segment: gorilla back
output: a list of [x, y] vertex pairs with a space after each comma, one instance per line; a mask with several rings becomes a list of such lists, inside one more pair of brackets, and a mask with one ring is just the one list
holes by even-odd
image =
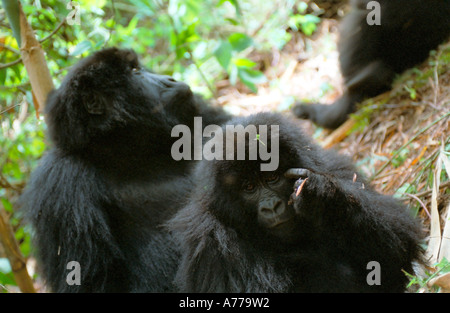
[[[53, 292], [152, 292], [171, 291], [171, 284], [178, 262], [178, 252], [170, 235], [159, 227], [182, 205], [190, 184], [189, 171], [191, 163], [174, 161], [171, 156], [171, 128], [176, 125], [193, 123], [193, 116], [201, 115], [219, 124], [227, 116], [220, 111], [209, 107], [191, 92], [188, 86], [169, 77], [152, 74], [141, 68], [136, 55], [133, 51], [111, 48], [96, 53], [78, 63], [65, 78], [60, 87], [49, 95], [46, 108], [46, 120], [53, 147], [43, 158], [33, 174], [21, 199], [22, 210], [35, 231], [35, 240], [43, 275]], [[66, 266], [73, 261], [80, 263], [80, 284], [68, 284], [66, 278], [70, 271]]]

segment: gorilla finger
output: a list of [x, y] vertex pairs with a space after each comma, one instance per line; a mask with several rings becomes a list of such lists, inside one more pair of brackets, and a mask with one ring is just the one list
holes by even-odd
[[[297, 198], [300, 194], [305, 184], [308, 179], [308, 177], [303, 180], [301, 180], [301, 182], [297, 189], [296, 188], [296, 192], [295, 194]], [[298, 181], [300, 181], [299, 179]]]
[[292, 179], [306, 178], [310, 175], [310, 171], [308, 169], [300, 168], [291, 168], [286, 171], [284, 175], [287, 178], [294, 178]]

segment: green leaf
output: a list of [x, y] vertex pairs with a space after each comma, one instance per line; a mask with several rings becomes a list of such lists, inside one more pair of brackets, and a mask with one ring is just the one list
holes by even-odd
[[104, 23], [105, 27], [112, 28], [114, 28], [115, 24], [116, 26], [116, 21], [113, 19], [111, 18], [107, 20]]
[[241, 10], [239, 4], [237, 0], [220, 0], [216, 7], [218, 7], [222, 5], [226, 2], [228, 2], [232, 4], [235, 8], [236, 14], [237, 16], [241, 16]]
[[14, 1], [2, 0], [3, 7], [9, 22], [10, 26], [17, 41], [19, 46], [21, 46], [20, 22], [19, 19], [19, 3], [18, 1]]
[[413, 88], [407, 87], [409, 86], [404, 86], [405, 89], [409, 92], [410, 96], [411, 99], [414, 100], [416, 99], [417, 94], [415, 89]]
[[133, 31], [136, 29], [137, 29], [137, 25], [139, 20], [139, 18], [136, 14], [130, 21], [126, 28], [123, 29], [122, 35], [125, 36], [131, 36]]
[[14, 280], [13, 274], [11, 273], [5, 274], [0, 271], [0, 285], [9, 285], [16, 286], [16, 284]]
[[1, 70], [0, 71], [0, 85], [4, 86], [5, 84], [6, 78], [7, 74], [6, 76], [7, 69], [3, 69]]
[[199, 21], [197, 20], [190, 24], [183, 28], [183, 29], [177, 36], [177, 41], [176, 41], [178, 46], [182, 46], [187, 43], [195, 42], [201, 40], [200, 36], [196, 33], [196, 27]]
[[399, 198], [404, 197], [404, 194], [407, 193], [411, 193], [410, 188], [414, 188], [408, 183], [406, 183], [399, 188], [397, 190], [393, 196]]
[[235, 20], [237, 19], [229, 18], [225, 18], [225, 20], [226, 20], [231, 23], [231, 24], [235, 26], [239, 25], [239, 21]]
[[297, 6], [297, 10], [301, 13], [303, 13], [307, 10], [308, 6], [309, 5], [305, 2], [301, 1]]
[[232, 45], [227, 41], [221, 41], [217, 48], [215, 49], [214, 54], [220, 65], [226, 70], [228, 70], [228, 67], [230, 63], [232, 56]]
[[233, 58], [233, 63], [238, 67], [253, 68], [256, 64], [256, 63], [248, 59], [244, 58], [235, 58], [234, 60]]
[[229, 41], [233, 48], [233, 50], [240, 52], [247, 48], [253, 44], [253, 39], [246, 35], [247, 34], [239, 33], [233, 33], [228, 37], [228, 41]]
[[6, 212], [12, 213], [13, 211], [12, 205], [9, 201], [9, 200], [5, 198], [2, 198], [0, 199], [3, 206]]
[[321, 21], [319, 20], [321, 19], [316, 16], [310, 14], [302, 15], [298, 15], [298, 14], [293, 16], [289, 19], [288, 24], [292, 29], [297, 30], [302, 29], [300, 30], [308, 36], [309, 36], [316, 30], [317, 24]]
[[20, 64], [16, 65], [8, 68], [11, 69], [14, 73], [16, 78], [20, 80], [22, 77], [21, 72], [21, 68], [24, 66]]
[[90, 41], [86, 40], [80, 42], [69, 55], [72, 56], [77, 56], [88, 50], [92, 48], [92, 44]]
[[250, 69], [245, 67], [240, 67], [242, 68], [238, 68], [238, 75], [241, 80], [246, 86], [250, 88], [251, 91], [256, 93], [257, 89], [256, 84], [263, 83], [267, 81], [267, 79], [263, 73], [259, 71]]
[[267, 82], [267, 79], [265, 75], [261, 72], [260, 71], [246, 68], [239, 68], [240, 78], [253, 83], [258, 84]]

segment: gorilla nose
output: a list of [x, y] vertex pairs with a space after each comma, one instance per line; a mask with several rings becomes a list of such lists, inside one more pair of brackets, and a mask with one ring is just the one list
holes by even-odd
[[284, 213], [285, 209], [284, 202], [280, 199], [271, 199], [261, 202], [259, 208], [259, 214], [264, 218], [268, 219], [272, 219], [277, 217]]
[[175, 80], [173, 77], [169, 76], [163, 76], [161, 80], [162, 84], [167, 88], [174, 89], [179, 93], [187, 92], [190, 93], [190, 87], [186, 83], [179, 81]]

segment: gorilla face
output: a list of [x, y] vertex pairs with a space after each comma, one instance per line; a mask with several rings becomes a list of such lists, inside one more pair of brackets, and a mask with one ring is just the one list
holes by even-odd
[[[301, 216], [295, 209], [290, 199], [295, 181], [295, 177], [286, 177], [285, 173], [292, 167], [300, 167], [315, 168], [318, 162], [312, 162], [312, 156], [316, 153], [314, 147], [301, 133], [298, 129], [288, 129], [281, 119], [278, 124], [276, 118], [266, 122], [268, 115], [260, 114], [253, 118], [237, 118], [231, 122], [244, 127], [255, 124], [259, 134], [261, 125], [274, 125], [279, 126], [279, 145], [274, 145], [270, 130], [263, 146], [274, 155], [273, 146], [278, 148], [279, 163], [277, 169], [273, 171], [261, 171], [261, 165], [267, 162], [258, 155], [257, 160], [248, 160], [250, 147], [255, 138], [245, 137], [246, 160], [239, 160], [236, 156], [237, 147], [242, 143], [235, 136], [234, 160], [219, 160], [204, 162], [199, 171], [207, 182], [203, 187], [208, 188], [212, 195], [205, 197], [215, 200], [208, 208], [223, 224], [232, 228], [244, 238], [258, 244], [262, 243], [280, 245], [289, 244], [300, 239], [299, 230], [303, 222], [299, 220]], [[286, 137], [287, 133], [291, 137], [296, 139], [296, 144]], [[299, 149], [295, 150], [296, 145]]]
[[178, 120], [182, 120], [188, 112], [185, 112], [190, 103], [192, 110], [193, 108], [193, 94], [189, 86], [183, 82], [179, 82], [169, 76], [154, 74], [141, 67], [132, 68], [131, 84], [135, 90], [133, 94], [138, 94], [137, 88], [145, 101], [144, 105], [149, 105], [156, 106], [157, 109], [164, 110], [165, 113], [177, 118]]
[[137, 80], [145, 87], [148, 95], [154, 97], [165, 104], [169, 104], [173, 102], [177, 97], [187, 98], [192, 97], [192, 93], [188, 85], [182, 82], [178, 82], [170, 76], [164, 76], [151, 73], [141, 68], [137, 68], [132, 70], [136, 77], [137, 75]]
[[[289, 202], [289, 198], [292, 192], [293, 180], [284, 177], [282, 168], [272, 172], [262, 172], [258, 170], [254, 171], [249, 168], [246, 169], [245, 163], [234, 161], [233, 166], [233, 171], [226, 170], [228, 172], [218, 174], [219, 179], [218, 184], [218, 189], [225, 191], [224, 200], [229, 199], [229, 204], [224, 206], [225, 208], [236, 207], [241, 209], [231, 212], [223, 210], [214, 212], [220, 218], [240, 232], [250, 235], [259, 234], [263, 233], [267, 235], [285, 239], [289, 239], [291, 234], [294, 230], [296, 214], [294, 208]], [[248, 228], [254, 229], [254, 232], [249, 232]], [[259, 168], [258, 164], [255, 169]]]

